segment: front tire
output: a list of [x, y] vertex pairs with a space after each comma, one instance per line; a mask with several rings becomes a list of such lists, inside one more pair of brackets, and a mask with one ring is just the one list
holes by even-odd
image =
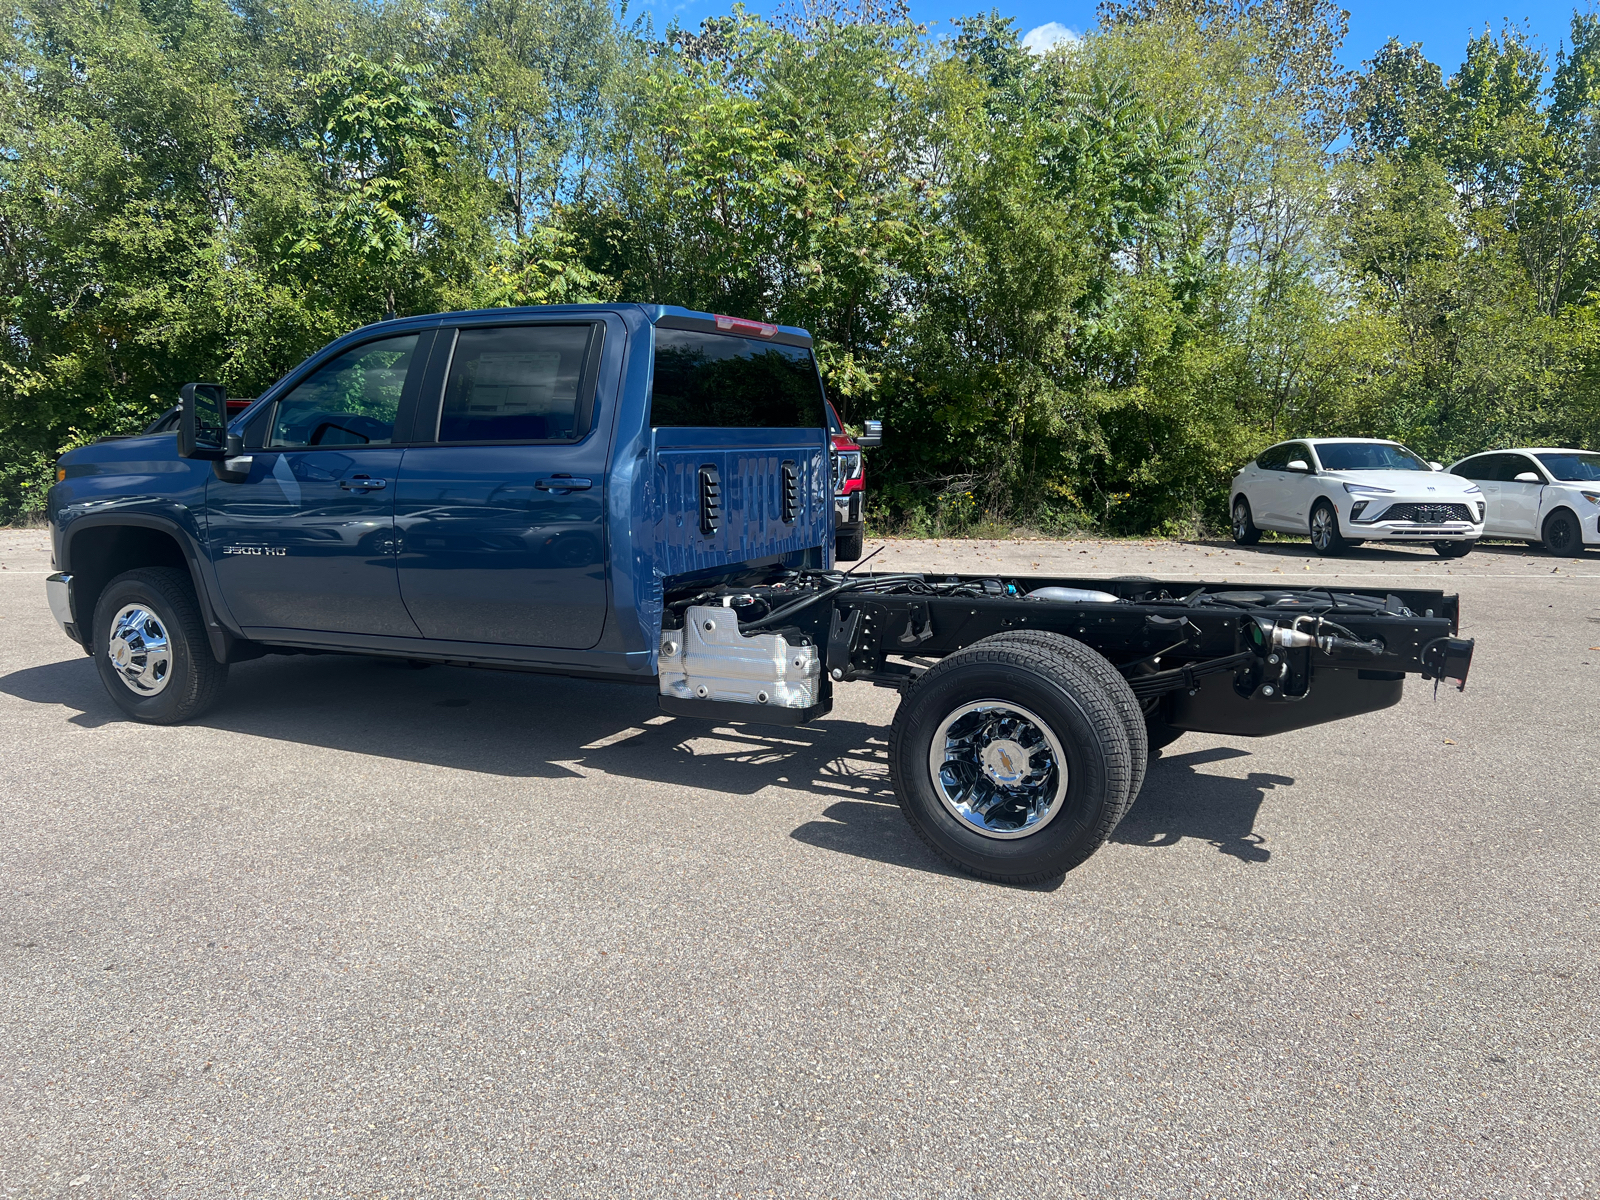
[[1542, 530], [1542, 547], [1546, 553], [1556, 556], [1569, 557], [1581, 554], [1583, 549], [1581, 527], [1575, 515], [1566, 509], [1557, 509], [1547, 517]]
[[1474, 541], [1456, 541], [1452, 542], [1440, 541], [1432, 545], [1439, 557], [1452, 559], [1464, 557], [1472, 551], [1475, 545]]
[[840, 533], [836, 537], [835, 562], [854, 562], [862, 557], [864, 546], [864, 528]]
[[195, 592], [187, 572], [172, 568], [141, 568], [116, 577], [106, 586], [96, 605], [90, 650], [101, 678], [113, 701], [133, 720], [149, 724], [175, 724], [197, 717], [214, 705], [225, 685], [228, 665], [218, 662], [211, 652]]
[[1232, 510], [1232, 529], [1234, 541], [1241, 545], [1252, 545], [1258, 543], [1261, 537], [1261, 530], [1254, 525], [1252, 512], [1247, 498], [1241, 495], [1235, 499]]
[[1131, 753], [1123, 719], [1106, 688], [1050, 647], [996, 638], [981, 641], [947, 657], [922, 675], [905, 694], [891, 728], [889, 760], [896, 793], [911, 826], [938, 856], [967, 873], [1004, 883], [1025, 884], [1056, 879], [1089, 857], [1109, 836], [1127, 806], [1132, 780]]
[[1312, 547], [1322, 556], [1337, 556], [1347, 548], [1348, 543], [1339, 531], [1337, 515], [1331, 503], [1320, 499], [1313, 508], [1309, 522]]

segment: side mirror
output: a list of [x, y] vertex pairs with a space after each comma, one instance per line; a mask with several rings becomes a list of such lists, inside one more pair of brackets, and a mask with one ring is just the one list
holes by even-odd
[[1305, 460], [1301, 459], [1297, 459], [1290, 461], [1287, 465], [1287, 470], [1302, 473], [1310, 473], [1311, 468]]
[[859, 437], [855, 439], [858, 445], [863, 449], [880, 447], [882, 443], [883, 425], [882, 420], [865, 420], [864, 425], [864, 433]]
[[1432, 471], [1439, 472], [1444, 470], [1443, 464], [1433, 461], [1429, 461], [1428, 465]]
[[219, 384], [188, 383], [180, 390], [180, 408], [177, 439], [179, 456], [190, 459], [219, 460], [226, 456], [227, 402], [225, 389]]
[[1537, 473], [1530, 471], [1526, 471], [1518, 474], [1514, 477], [1514, 481], [1518, 482], [1538, 484], [1543, 482]]

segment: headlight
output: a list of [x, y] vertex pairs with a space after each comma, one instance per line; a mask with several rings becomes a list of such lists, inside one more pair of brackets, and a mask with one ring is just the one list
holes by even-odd
[[1600, 507], [1600, 492], [1587, 491], [1583, 491], [1579, 493], [1592, 504]]
[[1470, 485], [1465, 490], [1465, 494], [1481, 494], [1481, 488], [1476, 485]]
[[1393, 490], [1369, 485], [1348, 482], [1343, 484], [1344, 489], [1349, 493], [1355, 495], [1384, 495], [1393, 494]]

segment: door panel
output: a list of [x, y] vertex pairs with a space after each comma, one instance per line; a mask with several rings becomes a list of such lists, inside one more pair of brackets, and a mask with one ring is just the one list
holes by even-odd
[[417, 440], [440, 443], [408, 448], [401, 467], [397, 504], [400, 590], [408, 610], [428, 638], [565, 649], [589, 649], [600, 641], [607, 609], [605, 499], [608, 440], [594, 420], [596, 374], [604, 327], [596, 322], [556, 322], [480, 326], [442, 331], [418, 409]]
[[241, 626], [416, 637], [419, 632], [402, 605], [394, 565], [394, 487], [402, 452], [392, 447], [352, 447], [326, 450], [253, 451], [249, 478], [237, 484], [214, 478], [208, 482], [209, 509], [208, 540], [223, 598]]
[[402, 605], [395, 570], [394, 494], [402, 451], [391, 444], [396, 423], [408, 421], [432, 336], [431, 331], [373, 338], [351, 345], [319, 363], [273, 404], [263, 449], [250, 449], [251, 464], [243, 482], [217, 476], [208, 481], [208, 540], [222, 595], [240, 626], [410, 637], [419, 633]]
[[[1517, 482], [1513, 479], [1508, 482], [1499, 482], [1495, 485], [1498, 491], [1498, 524], [1502, 533], [1509, 537], [1535, 539], [1541, 537], [1540, 522], [1540, 503], [1544, 485], [1535, 483]], [[1515, 464], [1516, 470], [1533, 470], [1531, 465], [1524, 467], [1519, 463]]]
[[[396, 501], [399, 587], [408, 611], [428, 638], [587, 650], [599, 641], [607, 607], [604, 522], [605, 439], [595, 435], [582, 445], [416, 446], [406, 451]], [[562, 474], [587, 489], [561, 489]]]

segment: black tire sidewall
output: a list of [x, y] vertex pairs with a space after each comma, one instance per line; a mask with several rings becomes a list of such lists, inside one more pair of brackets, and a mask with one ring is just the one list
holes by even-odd
[[[1339, 527], [1338, 514], [1332, 503], [1324, 499], [1313, 504], [1309, 521], [1311, 541], [1314, 549], [1321, 555], [1330, 556], [1339, 554], [1345, 547], [1345, 542]], [[1332, 531], [1328, 545], [1324, 547], [1317, 547], [1315, 529], [1316, 514], [1321, 509], [1327, 509], [1331, 521]]]
[[[130, 717], [143, 723], [164, 724], [184, 720], [196, 689], [195, 653], [211, 654], [201, 632], [198, 647], [195, 643], [196, 630], [191, 628], [181, 605], [175, 601], [154, 571], [139, 571], [113, 580], [102, 593], [95, 607], [92, 653], [97, 671], [112, 700]], [[123, 606], [135, 603], [144, 605], [154, 611], [165, 627], [172, 650], [172, 668], [167, 685], [155, 696], [142, 697], [134, 693], [117, 674], [107, 654], [111, 620]]]
[[[1073, 697], [1037, 673], [1002, 662], [969, 663], [939, 679], [929, 679], [904, 701], [908, 709], [896, 717], [904, 722], [896, 747], [896, 788], [908, 816], [940, 851], [978, 873], [1008, 878], [1064, 871], [1081, 859], [1080, 849], [1097, 847], [1104, 807], [1118, 798], [1108, 796], [1110, 772], [1091, 719]], [[1017, 839], [992, 839], [965, 827], [943, 804], [930, 776], [929, 755], [933, 737], [946, 716], [965, 703], [994, 699], [1017, 703], [1047, 723], [1063, 746], [1068, 773], [1068, 792], [1055, 818], [1039, 832]]]

